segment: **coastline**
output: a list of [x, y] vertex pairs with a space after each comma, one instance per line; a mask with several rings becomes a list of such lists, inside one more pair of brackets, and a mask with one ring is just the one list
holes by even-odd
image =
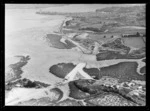
[[[57, 83], [63, 80], [59, 78], [48, 72], [48, 70], [51, 66], [61, 62], [68, 63], [72, 63], [77, 65], [78, 63], [82, 62], [86, 63], [86, 68], [100, 68], [116, 64], [121, 62], [125, 62], [129, 61], [129, 62], [133, 61], [138, 63], [138, 68], [143, 66], [144, 65], [139, 66], [141, 60], [143, 59], [138, 60], [134, 59], [128, 60], [126, 59], [122, 60], [110, 60], [96, 61], [95, 55], [91, 55], [85, 54], [81, 52], [75, 51], [71, 49], [63, 49], [63, 50], [50, 47], [46, 44], [45, 36], [48, 34], [55, 34], [64, 35], [62, 31], [62, 29], [65, 23], [69, 18], [65, 16], [65, 17], [60, 20], [54, 20], [48, 23], [52, 23], [51, 26], [50, 27], [46, 26], [42, 27], [34, 28], [27, 29], [26, 31], [22, 31], [18, 33], [19, 40], [17, 42], [13, 41], [14, 43], [11, 44], [10, 46], [14, 45], [14, 50], [15, 52], [10, 53], [10, 54], [8, 52], [8, 55], [14, 55], [17, 53], [17, 55], [22, 55], [26, 54], [30, 55], [32, 59], [29, 62], [29, 63], [22, 68], [23, 71], [22, 78], [26, 78], [33, 81], [38, 81], [46, 83], [51, 85], [50, 87], [38, 90], [36, 89], [16, 89], [18, 88], [14, 89], [18, 94], [22, 93], [22, 91], [28, 91], [23, 93], [26, 96], [29, 94], [31, 94], [36, 91], [36, 92], [40, 94], [36, 96], [44, 96], [43, 91], [56, 87], [56, 83]], [[11, 101], [12, 99], [12, 103], [8, 103], [11, 105], [19, 101], [29, 100], [29, 96], [28, 98], [23, 97], [20, 95], [20, 99], [18, 96], [13, 97], [13, 92], [12, 94], [7, 101]], [[66, 87], [57, 87], [60, 88], [63, 92], [63, 99], [60, 100], [63, 100], [69, 98], [68, 96], [70, 92], [68, 85], [64, 86]], [[24, 44], [20, 43], [20, 41], [24, 41]], [[20, 93], [16, 91], [20, 91], [21, 93]], [[18, 101], [13, 101], [13, 100], [17, 100]], [[9, 41], [7, 44], [10, 42], [13, 42]]]
[[[32, 58], [35, 54], [35, 58], [36, 62], [39, 58], [43, 59], [41, 58], [43, 57], [36, 57], [36, 53], [34, 51], [35, 49], [36, 48], [41, 47], [38, 49], [40, 49], [37, 53], [39, 53], [43, 49], [47, 50], [46, 52], [51, 50], [51, 48], [46, 45], [45, 42], [44, 38], [45, 34], [51, 33], [55, 33], [53, 32], [56, 31], [61, 27], [59, 27], [65, 19], [64, 20], [64, 16], [63, 18], [50, 21], [48, 26], [33, 28], [35, 27], [31, 28], [25, 29], [21, 31], [17, 31], [12, 33], [6, 33], [6, 53], [5, 60], [7, 60], [7, 64], [6, 64], [5, 68], [8, 69], [7, 67], [10, 63], [13, 64], [14, 64], [14, 62], [18, 60], [12, 60], [16, 54], [19, 55], [30, 55], [31, 57]], [[32, 78], [33, 71], [28, 71], [28, 69], [31, 69], [31, 67], [33, 67], [34, 63], [33, 64], [34, 60], [30, 59], [32, 60], [28, 62], [30, 63], [26, 65], [22, 68], [23, 72], [21, 76], [21, 78], [26, 78], [33, 81], [34, 80], [38, 80], [35, 78], [36, 79]], [[60, 81], [60, 79], [56, 80], [57, 78], [52, 75], [46, 73], [46, 75], [49, 75], [48, 79], [46, 76], [47, 80], [46, 82], [45, 80], [45, 76], [43, 76], [44, 78], [42, 79], [44, 79], [43, 81], [39, 79], [39, 81], [45, 83], [49, 83], [48, 81], [52, 80], [51, 79], [56, 82]], [[12, 100], [13, 101], [12, 102], [8, 104], [10, 105], [16, 103], [14, 98], [14, 101], [12, 97], [12, 99], [11, 98], [12, 95], [8, 94], [11, 92], [7, 92], [7, 98], [5, 98], [7, 102]], [[53, 85], [49, 87], [48, 88], [48, 89], [54, 87], [54, 85]], [[30, 75], [28, 76], [23, 76], [28, 73]], [[24, 41], [24, 44], [20, 43], [20, 41]], [[29, 46], [30, 47], [30, 51], [27, 47], [25, 46]], [[47, 73], [47, 70], [46, 69], [42, 69], [45, 70]], [[12, 61], [9, 61], [9, 57], [10, 59]], [[4, 103], [7, 105], [7, 103], [8, 102]], [[18, 101], [19, 97], [18, 99], [15, 99]], [[13, 89], [16, 90], [17, 92], [17, 89]], [[31, 89], [26, 89], [29, 90]], [[19, 45], [19, 49], [18, 47]], [[32, 50], [33, 52], [31, 52]], [[27, 66], [29, 65], [29, 67]], [[34, 89], [33, 87], [32, 89]], [[27, 68], [27, 71], [26, 69]]]

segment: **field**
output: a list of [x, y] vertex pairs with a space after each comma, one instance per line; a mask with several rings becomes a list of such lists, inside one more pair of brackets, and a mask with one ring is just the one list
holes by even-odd
[[145, 44], [142, 38], [143, 37], [135, 37], [131, 38], [123, 38], [123, 41], [125, 45], [136, 48], [140, 48], [145, 47]]

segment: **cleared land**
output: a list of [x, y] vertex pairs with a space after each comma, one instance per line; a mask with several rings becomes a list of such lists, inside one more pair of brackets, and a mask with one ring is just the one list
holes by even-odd
[[46, 37], [51, 45], [51, 47], [57, 48], [60, 49], [70, 49], [76, 46], [77, 45], [75, 45], [69, 41], [67, 40], [65, 40], [66, 44], [60, 41], [62, 37], [60, 35], [52, 34], [48, 34], [47, 37]]

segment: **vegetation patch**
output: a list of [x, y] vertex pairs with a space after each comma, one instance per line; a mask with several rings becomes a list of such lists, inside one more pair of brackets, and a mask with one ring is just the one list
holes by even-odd
[[102, 78], [103, 76], [107, 76], [111, 77], [116, 78], [120, 81], [117, 82], [130, 82], [132, 80], [138, 80], [145, 81], [145, 75], [141, 75], [137, 72], [137, 68], [138, 64], [137, 62], [120, 62], [120, 63], [113, 65], [105, 67], [103, 67], [100, 69], [99, 78]]
[[49, 72], [60, 78], [63, 78], [75, 68], [75, 65], [71, 63], [59, 63], [56, 65], [54, 65], [50, 67]]

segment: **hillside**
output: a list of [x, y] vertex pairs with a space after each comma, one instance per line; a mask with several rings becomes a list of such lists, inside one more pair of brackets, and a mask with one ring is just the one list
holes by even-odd
[[104, 12], [117, 13], [127, 13], [136, 12], [145, 11], [145, 6], [131, 6], [129, 7], [108, 7], [100, 9], [97, 9], [96, 12]]

